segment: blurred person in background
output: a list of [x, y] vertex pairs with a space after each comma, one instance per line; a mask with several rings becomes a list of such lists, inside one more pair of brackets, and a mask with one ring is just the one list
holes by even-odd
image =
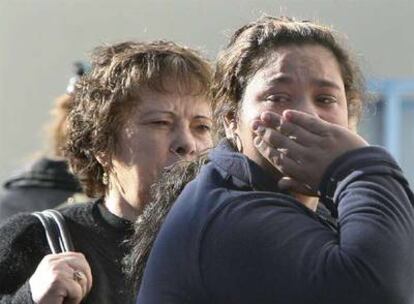
[[64, 158], [62, 149], [66, 141], [67, 131], [67, 117], [73, 105], [74, 101], [72, 95], [75, 83], [85, 72], [87, 65], [77, 61], [74, 65], [75, 69], [75, 76], [71, 78], [66, 93], [56, 99], [53, 107], [51, 111], [52, 121], [44, 127], [44, 132], [47, 136], [47, 146], [45, 151], [25, 168], [6, 180], [0, 193], [0, 222], [19, 212], [27, 212], [38, 211], [55, 207], [66, 202], [82, 201], [87, 199], [82, 193], [81, 186], [77, 179], [68, 169], [67, 163]]
[[72, 170], [80, 179], [87, 195], [99, 198], [89, 203], [72, 205], [61, 209], [77, 252], [51, 254], [40, 222], [31, 214], [20, 214], [9, 219], [0, 228], [0, 303], [22, 302], [47, 303], [113, 303], [126, 304], [135, 302], [135, 290], [129, 288], [121, 263], [128, 249], [124, 241], [131, 236], [132, 225], [150, 199], [150, 186], [158, 177], [162, 170], [177, 161], [194, 159], [199, 153], [211, 147], [211, 105], [208, 96], [211, 79], [211, 69], [209, 63], [193, 50], [167, 41], [145, 42], [126, 42], [97, 48], [93, 54], [91, 71], [81, 78], [75, 88], [75, 105], [68, 118], [68, 139], [64, 151]]
[[[168, 213], [151, 250], [140, 285], [137, 304], [176, 303], [239, 303], [341, 304], [358, 303], [414, 303], [414, 197], [399, 166], [389, 153], [380, 147], [369, 146], [355, 131], [365, 98], [362, 76], [349, 51], [342, 46], [338, 36], [331, 28], [311, 22], [267, 16], [242, 26], [232, 36], [228, 45], [218, 57], [212, 88], [213, 116], [221, 141], [217, 147], [210, 151], [205, 165], [198, 169], [193, 167], [190, 171], [200, 171], [196, 178], [185, 187]], [[323, 202], [339, 220], [336, 229], [316, 212], [319, 202]], [[160, 192], [160, 196], [175, 197], [167, 192]]]

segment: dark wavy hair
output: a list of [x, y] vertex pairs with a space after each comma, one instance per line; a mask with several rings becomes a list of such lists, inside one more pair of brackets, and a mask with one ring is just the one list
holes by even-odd
[[101, 153], [112, 155], [116, 151], [117, 135], [132, 108], [140, 102], [138, 96], [140, 88], [145, 87], [158, 92], [167, 93], [171, 91], [168, 81], [173, 79], [176, 83], [173, 89], [180, 94], [207, 95], [209, 91], [212, 74], [210, 64], [195, 51], [168, 41], [156, 41], [150, 43], [138, 42], [127, 42], [96, 48], [92, 55], [91, 71], [82, 77], [76, 85], [74, 93], [75, 104], [68, 118], [68, 137], [64, 152], [74, 173], [78, 176], [86, 193], [92, 197], [99, 197], [105, 195], [106, 187], [102, 181], [104, 169], [95, 157]]
[[172, 165], [168, 170], [164, 170], [158, 180], [152, 185], [151, 189], [152, 201], [144, 207], [144, 212], [134, 224], [134, 232], [130, 239], [126, 242], [131, 249], [130, 253], [123, 259], [123, 269], [129, 280], [131, 290], [136, 290], [140, 286], [145, 267], [154, 242], [164, 220], [176, 199], [187, 184], [198, 175], [203, 165], [208, 162], [207, 153], [202, 153], [196, 160], [190, 161], [181, 160]]
[[298, 45], [315, 44], [325, 47], [333, 53], [341, 69], [347, 100], [349, 121], [351, 126], [356, 126], [362, 111], [363, 104], [366, 100], [365, 85], [361, 71], [349, 51], [343, 46], [339, 35], [330, 28], [308, 21], [299, 21], [286, 17], [277, 18], [269, 16], [265, 16], [236, 30], [227, 46], [218, 56], [212, 89], [213, 109], [215, 120], [215, 128], [219, 138], [224, 137], [224, 119], [230, 114], [237, 114], [246, 87], [249, 81], [266, 63], [276, 48], [288, 45]]

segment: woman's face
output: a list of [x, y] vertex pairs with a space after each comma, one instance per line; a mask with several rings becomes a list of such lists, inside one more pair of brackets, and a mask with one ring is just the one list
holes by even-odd
[[111, 160], [111, 169], [109, 173], [110, 181], [109, 197], [121, 204], [126, 204], [139, 213], [149, 200], [149, 192], [151, 184], [156, 180], [162, 170], [180, 159], [190, 160], [195, 158], [198, 153], [212, 147], [212, 141], [210, 132], [211, 126], [211, 116], [210, 103], [205, 97], [199, 96], [160, 93], [149, 89], [144, 89], [139, 91], [139, 100], [136, 107], [128, 114], [126, 121], [119, 135], [117, 148]]
[[348, 118], [347, 103], [344, 85], [339, 65], [333, 54], [327, 49], [318, 45], [308, 45], [296, 46], [292, 45], [275, 49], [266, 65], [253, 76], [246, 86], [240, 110], [234, 125], [227, 126], [227, 131], [236, 132], [240, 137], [243, 147], [243, 153], [263, 167], [274, 170], [257, 151], [253, 143], [254, 136], [251, 127], [253, 121], [259, 119], [261, 113], [265, 111], [271, 111], [281, 114], [287, 109], [293, 109], [309, 113], [329, 122], [348, 127]]

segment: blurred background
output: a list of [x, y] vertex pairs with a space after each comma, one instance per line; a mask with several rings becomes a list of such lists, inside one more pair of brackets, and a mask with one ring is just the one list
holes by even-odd
[[88, 53], [95, 46], [127, 39], [138, 40], [169, 39], [199, 49], [212, 60], [217, 52], [225, 43], [229, 34], [239, 26], [264, 14], [295, 16], [300, 19], [318, 20], [333, 27], [347, 36], [349, 45], [357, 54], [371, 89], [379, 101], [367, 108], [359, 130], [371, 143], [385, 146], [400, 162], [410, 180], [414, 185], [414, 38], [412, 34], [414, 27], [414, 0], [257, 0], [253, 1], [237, 0], [72, 0], [0, 0], [0, 183], [16, 169], [26, 162], [45, 145], [42, 127], [49, 118], [49, 111], [55, 98], [63, 93], [72, 74], [72, 63], [77, 60], [87, 60]]

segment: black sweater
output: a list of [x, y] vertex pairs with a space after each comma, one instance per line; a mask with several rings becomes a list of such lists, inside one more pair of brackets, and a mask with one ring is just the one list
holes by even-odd
[[[62, 210], [67, 222], [76, 250], [84, 254], [91, 267], [93, 279], [93, 286], [84, 303], [120, 303], [125, 304], [134, 302], [134, 296], [130, 294], [121, 267], [121, 260], [128, 251], [122, 241], [130, 235], [130, 222], [117, 217], [109, 212], [100, 201], [94, 203], [81, 204], [68, 207]], [[0, 228], [0, 303], [32, 303], [28, 280], [34, 272], [37, 266], [45, 255], [51, 253], [47, 244], [43, 228], [37, 218], [29, 214], [19, 214], [6, 221]]]

